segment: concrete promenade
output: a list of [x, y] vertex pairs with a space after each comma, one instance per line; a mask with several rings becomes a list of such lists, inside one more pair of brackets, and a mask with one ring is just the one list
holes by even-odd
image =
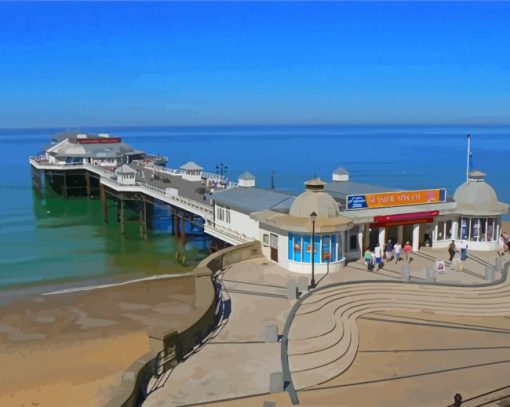
[[224, 272], [222, 278], [226, 293], [231, 298], [232, 312], [228, 319], [218, 330], [213, 337], [200, 351], [178, 366], [171, 372], [163, 387], [150, 394], [143, 406], [170, 406], [212, 402], [221, 400], [269, 393], [269, 378], [271, 373], [281, 371], [280, 352], [280, 343], [265, 343], [265, 328], [269, 325], [277, 325], [281, 334], [286, 319], [286, 315], [293, 302], [286, 298], [286, 287], [289, 273], [277, 265], [262, 259], [256, 259], [239, 263], [229, 267]]
[[[372, 280], [368, 282], [342, 286], [315, 292], [303, 302], [291, 326], [288, 352], [293, 381], [302, 405], [343, 405], [347, 406], [380, 405], [445, 405], [451, 403], [453, 394], [459, 391], [467, 396], [479, 394], [505, 385], [507, 381], [505, 373], [510, 364], [510, 347], [508, 341], [510, 330], [510, 303], [507, 284], [490, 287], [448, 287], [400, 284], [400, 265], [387, 264], [384, 269], [374, 273], [366, 271], [362, 262], [351, 263], [343, 272], [317, 277], [320, 286], [334, 282]], [[222, 279], [232, 300], [232, 313], [228, 321], [207, 345], [170, 374], [165, 385], [150, 395], [144, 406], [166, 406], [199, 404], [260, 406], [266, 400], [276, 401], [278, 406], [291, 405], [287, 392], [269, 394], [269, 374], [281, 371], [280, 344], [264, 343], [264, 330], [267, 325], [278, 325], [281, 334], [286, 316], [294, 301], [284, 298], [286, 282], [299, 277], [261, 259], [239, 263], [227, 269]], [[463, 271], [448, 270], [437, 278], [443, 283], [483, 284], [486, 265], [494, 261], [494, 253], [472, 253], [472, 258], [463, 263]], [[413, 256], [411, 280], [420, 281], [426, 278], [425, 268], [444, 255], [443, 251], [424, 249]], [[377, 280], [395, 281], [380, 284]]]

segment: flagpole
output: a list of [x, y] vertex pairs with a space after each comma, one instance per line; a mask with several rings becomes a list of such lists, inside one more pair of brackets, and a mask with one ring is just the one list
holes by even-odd
[[470, 159], [471, 141], [471, 137], [469, 133], [467, 136], [467, 153], [466, 172], [466, 180], [469, 180], [469, 175]]

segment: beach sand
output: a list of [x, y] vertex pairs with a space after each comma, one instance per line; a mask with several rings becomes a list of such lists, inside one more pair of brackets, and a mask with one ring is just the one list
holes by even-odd
[[107, 402], [120, 382], [123, 372], [139, 357], [149, 351], [148, 333], [153, 329], [180, 329], [198, 318], [202, 311], [194, 306], [195, 284], [194, 278], [182, 277], [155, 280], [93, 290], [45, 296], [39, 295], [5, 304], [0, 309], [0, 406], [98, 406]]

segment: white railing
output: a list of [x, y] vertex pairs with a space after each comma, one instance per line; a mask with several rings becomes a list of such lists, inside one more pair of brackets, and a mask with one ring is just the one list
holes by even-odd
[[215, 224], [214, 227], [210, 226], [208, 227], [211, 229], [224, 234], [225, 235], [229, 236], [242, 242], [248, 242], [256, 240], [249, 237], [234, 230], [226, 228], [222, 226]]

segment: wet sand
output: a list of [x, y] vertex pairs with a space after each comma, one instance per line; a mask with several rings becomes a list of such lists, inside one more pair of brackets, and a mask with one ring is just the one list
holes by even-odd
[[203, 311], [194, 306], [195, 280], [191, 277], [161, 279], [86, 291], [53, 295], [37, 295], [3, 305], [0, 310], [0, 405], [11, 406], [93, 406], [102, 405], [110, 399], [112, 392], [120, 382], [123, 372], [139, 357], [149, 351], [148, 331], [155, 330], [181, 329], [198, 318]]

